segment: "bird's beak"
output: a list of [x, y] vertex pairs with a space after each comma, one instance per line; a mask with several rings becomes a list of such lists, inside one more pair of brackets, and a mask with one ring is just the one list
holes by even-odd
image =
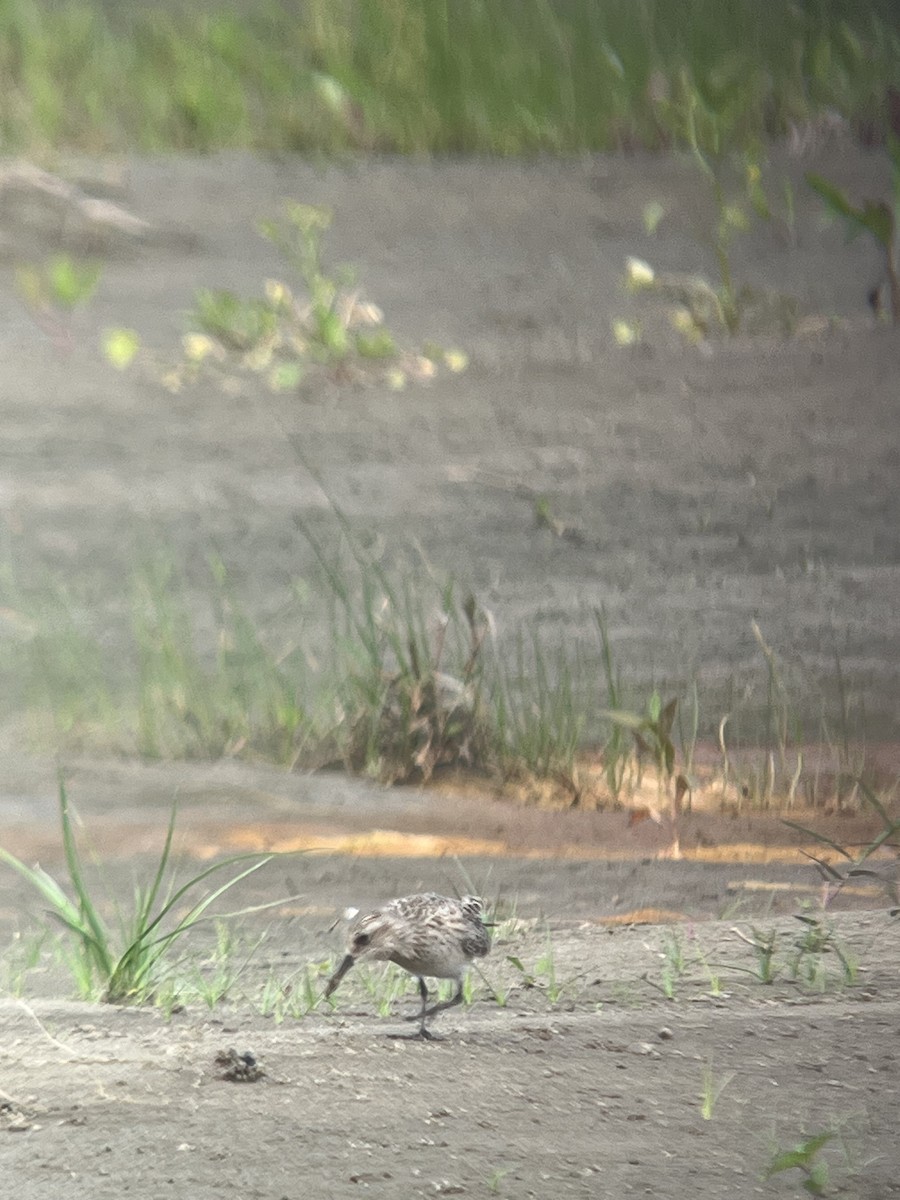
[[331, 996], [337, 988], [345, 974], [351, 969], [355, 961], [354, 956], [348, 953], [344, 958], [341, 963], [328, 982], [324, 995], [326, 999]]

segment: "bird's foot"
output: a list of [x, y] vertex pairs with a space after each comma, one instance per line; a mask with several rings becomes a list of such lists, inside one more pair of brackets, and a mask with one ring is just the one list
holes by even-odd
[[389, 1034], [388, 1037], [394, 1040], [407, 1040], [411, 1041], [420, 1040], [439, 1042], [445, 1040], [442, 1036], [431, 1033], [425, 1026], [421, 1026], [415, 1033], [403, 1034]]

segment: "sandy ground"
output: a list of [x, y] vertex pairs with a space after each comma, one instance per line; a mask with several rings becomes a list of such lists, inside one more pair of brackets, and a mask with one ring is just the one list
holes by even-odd
[[[810, 168], [871, 195], [885, 187], [877, 156], [839, 145], [806, 160], [775, 159], [797, 186], [796, 228], [761, 227], [734, 245], [737, 277], [796, 296], [807, 323], [790, 341], [768, 333], [683, 347], [658, 311], [621, 291], [624, 257], [636, 253], [664, 271], [711, 271], [708, 200], [689, 165], [655, 160], [593, 160], [578, 164], [310, 164], [239, 156], [79, 165], [80, 174], [153, 224], [145, 245], [106, 240], [31, 205], [0, 203], [0, 409], [5, 437], [0, 505], [7, 556], [23, 585], [61, 578], [86, 626], [125, 660], [128, 573], [149, 541], [170, 546], [200, 598], [205, 554], [218, 547], [253, 613], [277, 640], [293, 582], [312, 568], [293, 518], [333, 531], [333, 511], [294, 451], [300, 445], [342, 510], [390, 568], [454, 573], [494, 615], [501, 644], [524, 620], [571, 644], [591, 637], [592, 607], [604, 605], [617, 654], [635, 680], [697, 678], [716, 715], [736, 700], [748, 714], [764, 705], [763, 666], [750, 624], [755, 618], [813, 714], [836, 703], [835, 654], [840, 657], [850, 718], [888, 741], [897, 737], [900, 529], [897, 337], [866, 317], [865, 294], [879, 276], [872, 250], [826, 228], [800, 182]], [[442, 1016], [443, 1043], [393, 1040], [410, 997], [383, 1020], [361, 983], [338, 993], [336, 1010], [278, 1024], [247, 1001], [172, 1015], [72, 1003], [60, 964], [45, 959], [23, 977], [15, 964], [41, 915], [9, 872], [0, 877], [4, 988], [0, 1017], [0, 1169], [23, 1199], [241, 1195], [276, 1200], [306, 1196], [781, 1196], [801, 1194], [801, 1172], [761, 1180], [774, 1152], [830, 1129], [828, 1194], [874, 1199], [900, 1194], [896, 1131], [900, 929], [877, 887], [847, 889], [829, 908], [835, 942], [859, 967], [848, 986], [835, 951], [816, 957], [812, 980], [792, 979], [801, 907], [820, 902], [821, 881], [777, 820], [699, 811], [684, 823], [685, 862], [663, 861], [664, 831], [616, 813], [546, 813], [470, 796], [381, 790], [340, 776], [302, 777], [235, 763], [168, 766], [69, 760], [70, 792], [86, 825], [113, 908], [150, 869], [174, 795], [181, 801], [179, 849], [194, 865], [217, 853], [271, 847], [286, 853], [254, 877], [241, 902], [286, 901], [244, 925], [267, 939], [242, 988], [249, 996], [270, 967], [288, 974], [341, 949], [333, 923], [344, 907], [424, 888], [483, 891], [519, 916], [484, 966], [492, 988], [509, 992], [503, 1008], [479, 980], [473, 1006]], [[464, 346], [473, 361], [467, 374], [398, 393], [325, 382], [299, 396], [271, 397], [249, 379], [230, 395], [205, 384], [172, 397], [146, 373], [115, 374], [97, 358], [96, 333], [109, 324], [133, 325], [160, 354], [173, 353], [197, 286], [230, 286], [252, 295], [280, 265], [251, 227], [285, 196], [334, 206], [333, 259], [351, 262], [400, 339]], [[67, 349], [54, 344], [21, 306], [12, 267], [59, 245], [105, 253], [103, 286]], [[59, 871], [53, 762], [22, 757], [15, 720], [6, 731], [0, 809], [4, 847]], [[779, 930], [779, 978], [768, 988], [753, 979], [752, 927]], [[267, 1072], [257, 1083], [225, 1081], [215, 1056], [231, 1047], [254, 1052]], [[610, 322], [621, 315], [643, 321], [647, 343], [631, 352], [614, 347]], [[834, 815], [821, 828], [843, 843], [865, 842], [874, 826]], [[662, 992], [675, 929], [688, 963], [669, 1001]], [[534, 521], [540, 496], [572, 534], [561, 538]], [[668, 214], [655, 237], [645, 234], [640, 210], [657, 199]], [[705, 1073], [718, 1097], [710, 1121], [700, 1115]], [[550, 940], [560, 994], [538, 970]], [[510, 956], [536, 977], [529, 988]]]

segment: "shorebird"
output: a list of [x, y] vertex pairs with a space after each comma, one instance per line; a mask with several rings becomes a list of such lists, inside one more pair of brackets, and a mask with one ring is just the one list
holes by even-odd
[[[491, 947], [490, 933], [482, 918], [483, 904], [479, 897], [465, 896], [459, 900], [432, 893], [425, 893], [394, 899], [377, 909], [355, 919], [349, 931], [346, 954], [327, 984], [325, 998], [332, 995], [348, 971], [359, 961], [391, 961], [418, 978], [421, 1006], [419, 1015], [407, 1019], [419, 1021], [418, 1037], [428, 1040], [438, 1040], [426, 1027], [427, 1018], [462, 1002], [464, 972], [471, 959], [485, 957]], [[427, 977], [455, 979], [457, 987], [452, 999], [428, 1007], [428, 990], [423, 979]]]

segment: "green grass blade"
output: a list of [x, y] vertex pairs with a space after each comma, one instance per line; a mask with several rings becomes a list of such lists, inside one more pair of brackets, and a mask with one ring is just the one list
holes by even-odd
[[169, 863], [177, 813], [177, 804], [173, 803], [171, 809], [167, 832], [153, 881], [149, 890], [136, 907], [134, 928], [139, 933], [145, 929], [163, 882], [166, 867]]
[[37, 890], [50, 905], [54, 914], [77, 932], [84, 932], [84, 925], [79, 912], [62, 890], [57, 882], [40, 867], [30, 867], [0, 846], [0, 861], [12, 868]]
[[783, 817], [782, 822], [789, 827], [802, 834], [830, 847], [847, 860], [852, 861], [852, 855], [843, 847], [820, 832], [815, 831]]
[[81, 913], [90, 930], [93, 941], [102, 957], [105, 970], [107, 965], [111, 972], [113, 965], [113, 959], [109, 949], [109, 933], [93, 903], [83, 875], [70, 812], [67, 793], [62, 775], [59, 776], [59, 800], [64, 852], [71, 882], [77, 896]]

